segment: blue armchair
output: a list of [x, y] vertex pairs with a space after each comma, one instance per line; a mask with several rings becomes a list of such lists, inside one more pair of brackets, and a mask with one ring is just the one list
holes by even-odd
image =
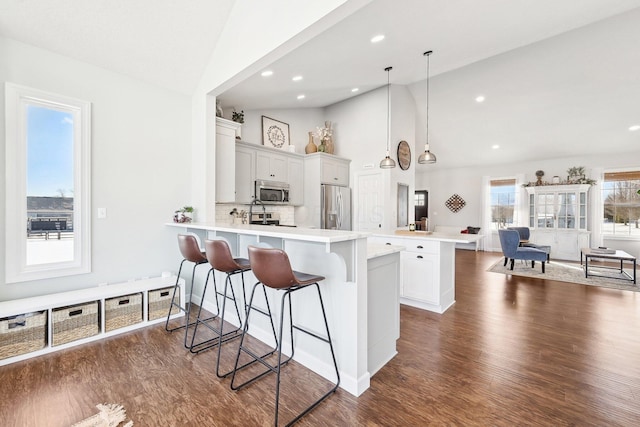
[[540, 261], [542, 264], [542, 273], [545, 273], [545, 263], [547, 259], [547, 253], [544, 251], [539, 249], [528, 247], [520, 247], [520, 235], [517, 230], [503, 229], [498, 230], [502, 251], [505, 257], [504, 265], [506, 266], [508, 260], [511, 260], [510, 269], [514, 270], [514, 260], [519, 259], [529, 261], [530, 259], [532, 268], [534, 267], [536, 261]]
[[529, 247], [545, 251], [547, 255], [547, 263], [550, 259], [550, 254], [551, 246], [545, 245], [540, 245], [533, 243], [527, 241], [530, 239], [530, 231], [529, 227], [509, 227], [506, 229], [513, 230], [517, 230], [520, 236], [520, 247]]

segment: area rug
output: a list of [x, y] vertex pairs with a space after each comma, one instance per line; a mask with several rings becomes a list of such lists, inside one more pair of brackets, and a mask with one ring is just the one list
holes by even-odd
[[[92, 416], [73, 425], [72, 427], [117, 427], [126, 420], [126, 411], [122, 405], [114, 404], [98, 404], [96, 406], [100, 412]], [[133, 427], [133, 421], [129, 421], [121, 427]]]
[[[632, 282], [609, 278], [591, 276], [591, 272], [589, 278], [585, 278], [583, 267], [578, 263], [573, 263], [553, 260], [545, 265], [545, 274], [542, 273], [540, 263], [536, 262], [535, 268], [531, 268], [531, 263], [516, 260], [513, 271], [509, 270], [510, 265], [504, 266], [504, 258], [501, 257], [497, 262], [490, 267], [487, 271], [497, 273], [551, 280], [575, 283], [594, 286], [624, 290], [628, 290], [636, 292], [640, 291], [640, 287]], [[620, 276], [620, 273], [615, 270], [606, 270], [606, 275], [611, 276]], [[628, 269], [624, 270], [632, 276], [634, 271]]]

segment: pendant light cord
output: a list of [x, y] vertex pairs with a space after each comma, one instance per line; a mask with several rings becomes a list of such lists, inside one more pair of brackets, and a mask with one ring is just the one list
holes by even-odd
[[388, 75], [387, 96], [387, 114], [388, 118], [387, 123], [387, 155], [389, 154], [390, 150], [390, 131], [391, 117], [390, 94], [390, 71], [393, 67], [388, 67], [384, 70], [386, 70]]
[[429, 83], [430, 69], [430, 56], [433, 51], [428, 51], [423, 54], [427, 56], [426, 72], [427, 76], [426, 83], [426, 143], [429, 144], [429, 107], [430, 87]]

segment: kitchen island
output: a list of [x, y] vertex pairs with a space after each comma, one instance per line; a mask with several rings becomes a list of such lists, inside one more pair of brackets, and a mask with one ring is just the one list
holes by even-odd
[[[399, 304], [397, 295], [399, 275], [399, 251], [404, 248], [391, 245], [384, 247], [366, 245], [370, 233], [256, 225], [216, 225], [201, 223], [167, 223], [181, 232], [195, 233], [202, 240], [209, 238], [223, 238], [228, 242], [235, 257], [247, 257], [247, 245], [255, 245], [280, 248], [286, 251], [295, 270], [324, 276], [326, 280], [320, 283], [341, 378], [340, 387], [357, 397], [369, 387], [370, 376], [396, 354], [395, 342], [399, 336]], [[333, 381], [330, 355], [327, 346], [298, 333], [295, 337], [295, 360], [317, 373]], [[297, 293], [293, 314], [297, 322], [312, 330], [323, 330], [320, 310], [313, 294]], [[273, 337], [267, 320], [252, 316], [251, 334], [265, 343], [273, 345]], [[279, 296], [276, 291], [268, 289], [273, 316], [280, 316], [275, 310]], [[248, 293], [256, 278], [249, 271], [245, 279]], [[205, 300], [204, 308], [210, 310], [216, 306], [211, 292], [209, 301]], [[283, 352], [290, 354], [291, 350], [285, 342]], [[199, 296], [194, 295], [193, 302], [200, 301]], [[234, 319], [235, 315], [231, 314], [224, 319]], [[304, 305], [307, 298], [314, 303]], [[373, 272], [368, 279], [370, 267]]]
[[398, 230], [394, 231], [374, 233], [368, 240], [373, 243], [401, 246], [405, 247], [401, 254], [401, 275], [399, 295], [400, 303], [442, 314], [455, 303], [455, 243], [474, 243], [482, 236], [461, 234], [456, 236], [442, 233], [432, 232]]

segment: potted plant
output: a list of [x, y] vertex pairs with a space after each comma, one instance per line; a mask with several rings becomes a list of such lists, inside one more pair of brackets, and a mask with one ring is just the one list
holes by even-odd
[[185, 223], [192, 222], [194, 209], [192, 206], [184, 206], [184, 207], [175, 211], [174, 216], [174, 222], [181, 223]]

